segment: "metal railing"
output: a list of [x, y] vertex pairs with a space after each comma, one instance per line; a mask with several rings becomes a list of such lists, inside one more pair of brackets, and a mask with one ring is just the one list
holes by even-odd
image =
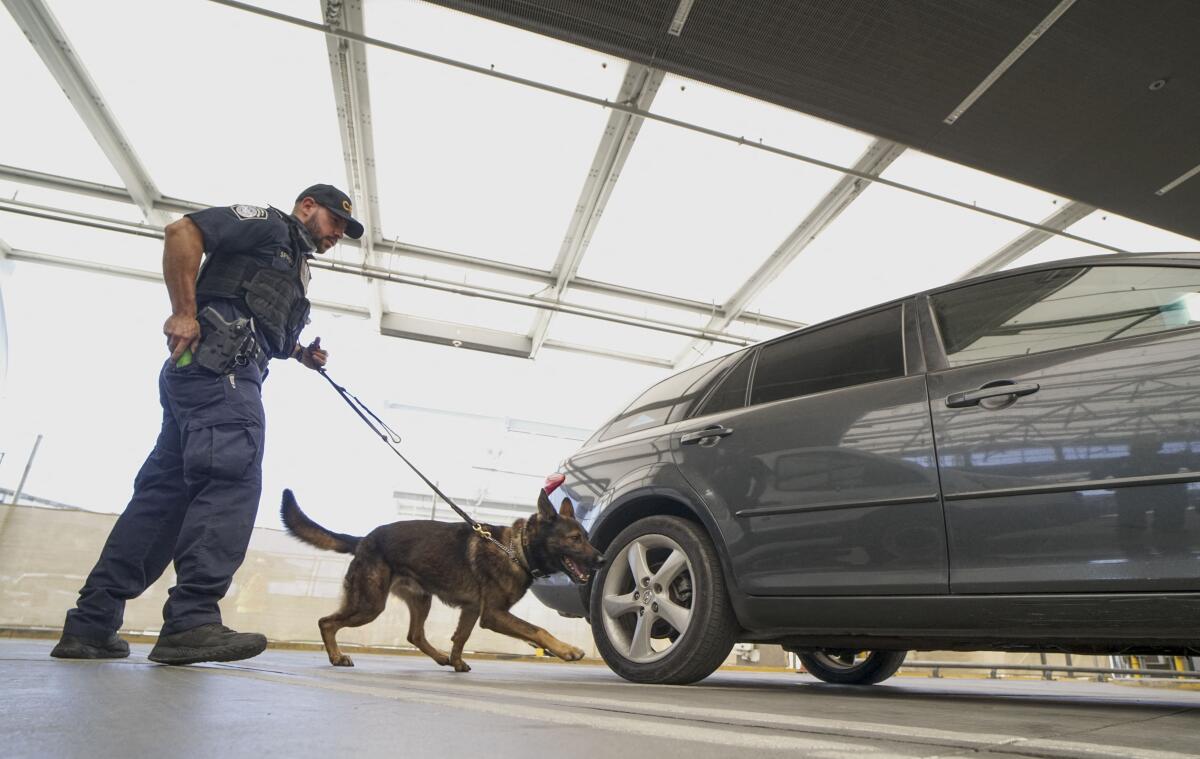
[[989, 670], [989, 679], [999, 679], [998, 672], [1006, 670], [1040, 672], [1044, 680], [1052, 680], [1055, 672], [1071, 675], [1078, 674], [1094, 674], [1102, 682], [1116, 676], [1130, 676], [1200, 680], [1200, 672], [1162, 669], [1096, 667], [1083, 667], [1068, 665], [1034, 664], [1004, 664], [961, 662], [907, 661], [902, 665], [902, 669], [930, 669], [932, 678], [941, 678], [941, 670], [952, 669]]

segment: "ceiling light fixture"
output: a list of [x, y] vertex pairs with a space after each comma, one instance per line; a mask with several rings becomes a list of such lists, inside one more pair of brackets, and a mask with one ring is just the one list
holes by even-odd
[[952, 125], [1042, 36], [1073, 4], [1076, 0], [1062, 0], [1017, 46], [1004, 59], [944, 120], [945, 124]]
[[680, 36], [685, 23], [692, 7], [694, 0], [680, 0], [680, 1], [667, 33], [676, 37]]
[[1169, 192], [1184, 182], [1200, 173], [1200, 165], [1197, 166], [1188, 171], [1161, 188], [1154, 193], [1157, 195], [1162, 196]]

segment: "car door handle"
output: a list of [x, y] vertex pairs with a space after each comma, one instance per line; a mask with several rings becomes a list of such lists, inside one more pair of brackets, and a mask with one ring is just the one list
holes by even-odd
[[1019, 384], [1005, 380], [989, 383], [976, 390], [950, 394], [945, 399], [945, 405], [949, 408], [964, 408], [977, 405], [985, 399], [1007, 396], [1012, 396], [1014, 401], [1018, 397], [1029, 395], [1036, 392], [1040, 389], [1040, 385], [1036, 383]]
[[685, 445], [694, 444], [706, 439], [715, 438], [721, 438], [732, 434], [735, 430], [721, 425], [711, 425], [698, 431], [684, 434], [680, 438], [680, 444]]

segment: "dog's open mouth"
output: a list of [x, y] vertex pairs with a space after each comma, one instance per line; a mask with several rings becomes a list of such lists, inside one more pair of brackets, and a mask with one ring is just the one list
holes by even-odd
[[580, 584], [585, 583], [590, 579], [591, 574], [570, 559], [564, 556], [562, 560], [563, 569], [572, 581]]

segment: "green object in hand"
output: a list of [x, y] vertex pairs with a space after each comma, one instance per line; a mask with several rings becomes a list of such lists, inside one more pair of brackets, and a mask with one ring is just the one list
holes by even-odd
[[182, 368], [191, 364], [193, 359], [192, 350], [191, 352], [190, 348], [185, 350], [176, 363], [176, 368]]

